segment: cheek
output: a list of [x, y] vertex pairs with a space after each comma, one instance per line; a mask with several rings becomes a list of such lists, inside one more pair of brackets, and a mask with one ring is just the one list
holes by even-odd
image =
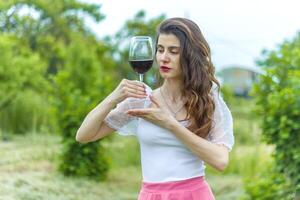
[[157, 63], [159, 61], [159, 57], [158, 53], [155, 54], [156, 60]]
[[180, 61], [181, 60], [177, 57], [175, 58], [174, 59], [174, 63], [175, 63], [178, 70], [181, 70]]

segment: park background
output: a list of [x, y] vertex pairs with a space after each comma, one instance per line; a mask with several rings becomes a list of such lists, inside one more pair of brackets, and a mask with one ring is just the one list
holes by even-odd
[[[197, 22], [210, 43], [218, 76], [222, 83], [222, 94], [233, 115], [234, 121], [235, 146], [230, 155], [230, 165], [222, 174], [208, 167], [207, 178], [218, 200], [249, 199], [267, 200], [280, 199], [298, 199], [300, 176], [300, 39], [296, 0], [282, 3], [268, 1], [268, 9], [260, 8], [261, 4], [254, 6], [251, 13], [257, 23], [266, 19], [258, 14], [265, 14], [271, 25], [268, 32], [260, 32], [262, 28], [248, 28], [254, 25], [242, 17], [242, 12], [238, 12], [240, 4], [227, 4], [221, 3], [216, 7], [211, 6], [211, 13], [221, 12], [222, 8], [235, 8], [234, 18], [229, 18], [221, 29], [226, 32], [220, 36], [218, 31], [205, 27], [205, 23], [217, 25], [212, 18], [202, 16], [201, 20], [194, 13], [192, 7], [203, 6], [208, 9], [205, 2], [194, 4], [185, 4], [182, 13], [167, 13], [176, 5], [170, 4], [154, 13], [147, 2], [142, 9], [134, 7], [132, 1], [128, 1], [130, 17], [122, 16], [122, 10], [126, 13], [127, 8], [121, 5], [116, 9], [118, 1], [105, 8], [107, 2], [67, 0], [0, 0], [0, 182], [0, 200], [72, 199], [135, 200], [140, 187], [141, 175], [138, 144], [133, 137], [124, 137], [114, 134], [99, 141], [87, 144], [78, 144], [75, 140], [76, 131], [87, 113], [110, 93], [123, 78], [137, 79], [137, 75], [131, 69], [127, 60], [129, 38], [134, 35], [150, 35], [154, 40], [156, 26], [165, 18], [176, 16], [189, 18]], [[236, 90], [235, 80], [228, 85], [222, 71], [226, 67], [254, 72], [255, 78], [250, 81], [252, 87], [242, 94]], [[262, 35], [269, 37], [281, 33], [273, 43], [269, 41], [268, 45], [248, 49], [249, 38], [237, 39], [237, 35], [230, 35], [230, 22], [239, 17], [240, 23], [234, 24], [241, 30], [248, 30], [243, 34]], [[154, 88], [156, 67], [146, 74], [146, 83]], [[107, 18], [101, 4], [106, 10], [117, 10], [117, 15], [112, 19]], [[264, 43], [254, 36], [249, 43]], [[218, 41], [228, 49], [218, 49]], [[238, 72], [233, 71], [231, 79], [235, 79]], [[275, 25], [279, 29], [272, 29]], [[280, 17], [272, 19], [275, 15]]]

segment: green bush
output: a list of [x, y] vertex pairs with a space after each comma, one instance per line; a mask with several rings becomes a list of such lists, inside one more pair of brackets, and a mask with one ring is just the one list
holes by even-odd
[[26, 90], [19, 93], [10, 105], [2, 109], [0, 113], [1, 122], [0, 120], [1, 128], [6, 132], [18, 134], [22, 134], [30, 132], [36, 132], [34, 133], [43, 132], [53, 132], [56, 126], [56, 122], [54, 116], [51, 112], [49, 103], [45, 95], [38, 94], [31, 90]]
[[[275, 161], [274, 166], [274, 172], [267, 173], [270, 178], [258, 179], [256, 183], [258, 187], [253, 187], [246, 182], [246, 187], [249, 194], [254, 194], [253, 199], [289, 199], [287, 194], [291, 190], [294, 195], [300, 187], [300, 174], [299, 172], [300, 166], [300, 82], [300, 32], [294, 40], [284, 42], [277, 51], [264, 52], [265, 59], [259, 62], [265, 69], [265, 74], [260, 79], [259, 83], [255, 85], [254, 91], [257, 96], [258, 111], [262, 119], [262, 133], [264, 141], [269, 144], [273, 144], [275, 148], [274, 155]], [[270, 196], [263, 196], [267, 193]], [[259, 185], [264, 186], [260, 188]], [[287, 183], [290, 187], [286, 186]], [[273, 181], [275, 181], [275, 187]]]
[[133, 137], [127, 137], [121, 136], [117, 134], [114, 134], [102, 141], [102, 143], [107, 150], [107, 152], [111, 159], [111, 163], [113, 168], [122, 168], [130, 166], [134, 166], [139, 167], [140, 165], [140, 153], [139, 144], [136, 138], [132, 136]]
[[[265, 171], [257, 175], [246, 178], [245, 178], [244, 182], [246, 183], [245, 189], [246, 195], [241, 198], [241, 200], [272, 200], [276, 199], [285, 200], [295, 200], [295, 191], [291, 183], [286, 177], [279, 173], [271, 169], [270, 171]], [[273, 166], [268, 166], [267, 168], [271, 168]]]
[[102, 63], [105, 59], [102, 53], [103, 46], [98, 45], [93, 39], [84, 39], [79, 35], [74, 35], [71, 43], [62, 50], [65, 62], [64, 68], [59, 71], [53, 78], [54, 83], [53, 94], [57, 97], [52, 100], [56, 106], [56, 113], [63, 139], [62, 141], [64, 148], [62, 153], [60, 165], [59, 169], [66, 175], [88, 176], [94, 179], [105, 180], [109, 167], [109, 160], [102, 146], [101, 142], [97, 142], [86, 144], [79, 144], [75, 139], [76, 132], [87, 114], [91, 110], [107, 95], [107, 90], [111, 90], [113, 84], [112, 77], [108, 75], [109, 69], [105, 73]]

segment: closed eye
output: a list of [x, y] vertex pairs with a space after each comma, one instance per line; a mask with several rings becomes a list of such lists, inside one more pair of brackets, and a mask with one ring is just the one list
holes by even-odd
[[160, 53], [163, 53], [164, 51], [164, 49], [160, 48], [156, 50]]
[[181, 48], [178, 47], [169, 47], [169, 49], [170, 53], [174, 54], [178, 54], [179, 53], [179, 49]]
[[171, 51], [172, 54], [178, 54], [180, 52], [176, 51]]

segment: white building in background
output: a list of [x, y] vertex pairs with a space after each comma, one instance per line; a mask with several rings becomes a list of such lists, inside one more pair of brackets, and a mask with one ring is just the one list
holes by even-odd
[[240, 96], [248, 96], [249, 92], [251, 89], [253, 85], [253, 83], [257, 81], [260, 74], [263, 74], [263, 70], [261, 68], [257, 67], [252, 67], [237, 65], [230, 65], [232, 66], [227, 66], [217, 71], [217, 75], [219, 82], [220, 80], [221, 85], [227, 85], [231, 87], [235, 95]]

